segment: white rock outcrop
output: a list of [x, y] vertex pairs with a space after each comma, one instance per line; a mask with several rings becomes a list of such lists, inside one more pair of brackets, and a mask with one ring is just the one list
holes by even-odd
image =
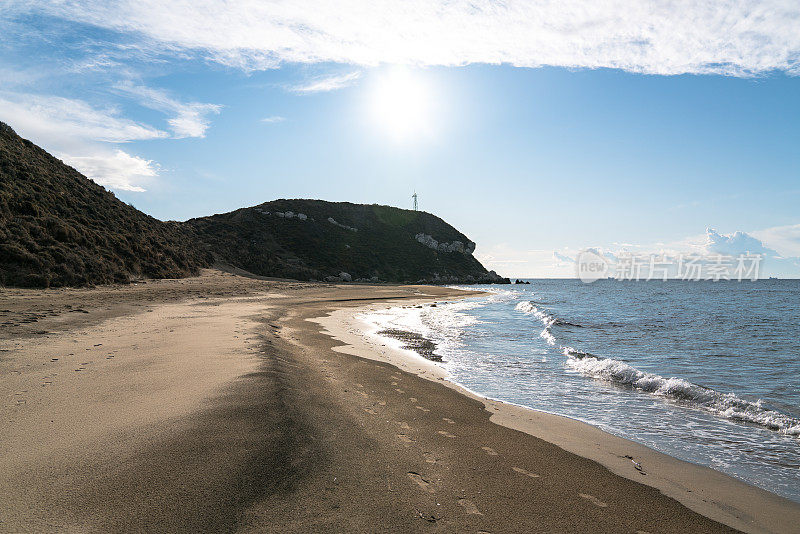
[[430, 235], [423, 233], [418, 233], [415, 237], [416, 240], [422, 244], [432, 249], [442, 252], [457, 252], [467, 254], [471, 254], [474, 250], [476, 244], [469, 242], [465, 245], [462, 241], [444, 242], [439, 242]]
[[[308, 215], [301, 213], [295, 213], [291, 211], [284, 212], [275, 212], [274, 215], [280, 218], [295, 219], [304, 220], [302, 221], [308, 220]], [[267, 215], [271, 212], [263, 210], [255, 209], [260, 213]]]

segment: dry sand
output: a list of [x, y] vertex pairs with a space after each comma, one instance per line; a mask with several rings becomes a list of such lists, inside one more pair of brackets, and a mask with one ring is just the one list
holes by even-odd
[[[456, 291], [436, 287], [336, 286], [255, 280], [209, 270], [199, 278], [80, 290], [1, 290], [0, 295], [0, 506], [0, 531], [149, 532], [247, 531], [270, 532], [722, 532], [732, 530], [680, 504], [673, 496], [705, 514], [752, 531], [790, 532], [800, 521], [798, 506], [712, 472], [660, 455], [568, 420], [481, 400], [446, 386], [435, 369], [367, 341], [355, 332], [354, 307], [455, 297]], [[608, 458], [631, 450], [649, 473], [643, 476]], [[333, 314], [322, 320], [338, 341], [309, 320]], [[697, 502], [684, 498], [694, 486], [701, 495]], [[539, 435], [581, 454], [575, 454], [535, 436]], [[757, 510], [738, 505], [750, 501]]]

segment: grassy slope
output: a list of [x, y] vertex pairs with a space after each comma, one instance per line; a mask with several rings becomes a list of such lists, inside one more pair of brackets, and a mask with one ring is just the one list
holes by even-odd
[[6, 125], [0, 122], [0, 284], [12, 286], [49, 287], [124, 282], [133, 277], [145, 276], [157, 278], [186, 276], [209, 264], [210, 255], [195, 245], [178, 223], [163, 223], [120, 201], [112, 194], [30, 142], [19, 137]]
[[[486, 280], [490, 275], [471, 254], [436, 251], [418, 242], [414, 236], [419, 233], [429, 234], [439, 242], [461, 241], [467, 246], [468, 238], [434, 215], [385, 206], [327, 202], [315, 200], [277, 200], [254, 207], [188, 221], [197, 234], [220, 259], [257, 274], [305, 279], [321, 279], [345, 271], [355, 279], [378, 278], [385, 281], [401, 282], [432, 281], [455, 281]], [[308, 215], [308, 220], [278, 217], [274, 213], [288, 211]], [[330, 223], [329, 216], [341, 224], [358, 229], [353, 231]]]

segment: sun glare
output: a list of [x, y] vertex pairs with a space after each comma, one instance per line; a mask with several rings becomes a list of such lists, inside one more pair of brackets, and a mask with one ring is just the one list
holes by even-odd
[[395, 68], [378, 79], [373, 90], [371, 106], [371, 111], [373, 118], [378, 124], [380, 128], [399, 141], [410, 141], [425, 135], [430, 132], [432, 107], [431, 102], [432, 95], [430, 89], [421, 75], [404, 68]]

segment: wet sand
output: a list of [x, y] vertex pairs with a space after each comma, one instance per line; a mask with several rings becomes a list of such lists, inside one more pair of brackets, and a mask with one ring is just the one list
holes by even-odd
[[[566, 427], [527, 409], [517, 414], [449, 387], [430, 369], [364, 340], [343, 316], [359, 306], [453, 298], [459, 293], [445, 288], [309, 284], [255, 280], [209, 270], [193, 279], [81, 290], [1, 290], [0, 299], [0, 531], [161, 532], [348, 532], [724, 532], [733, 530], [698, 513], [632, 476], [571, 452], [531, 434], [550, 432], [555, 442]], [[738, 527], [753, 531], [789, 532], [800, 521], [797, 508], [774, 498], [759, 517], [747, 516]], [[608, 448], [604, 433], [587, 429], [567, 432], [588, 449]], [[763, 493], [742, 484], [720, 488], [719, 501], [726, 502], [726, 491], [754, 499]], [[312, 320], [334, 314], [325, 327]], [[684, 464], [664, 456], [667, 467]], [[727, 510], [733, 516], [754, 511]]]

